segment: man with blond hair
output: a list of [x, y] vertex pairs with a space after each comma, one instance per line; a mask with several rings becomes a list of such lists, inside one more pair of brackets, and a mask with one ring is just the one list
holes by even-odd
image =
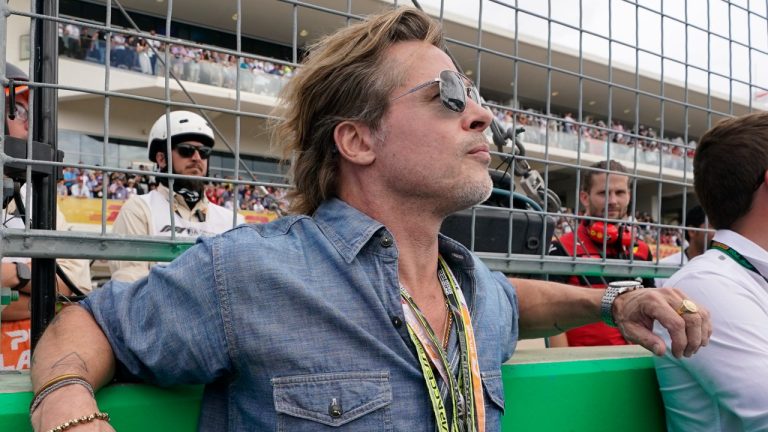
[[[295, 214], [264, 225], [241, 226], [220, 236], [204, 239], [164, 269], [153, 268], [148, 277], [132, 285], [114, 283], [88, 298], [82, 307], [64, 315], [47, 330], [35, 355], [33, 425], [40, 431], [99, 410], [87, 387], [106, 384], [115, 370], [161, 385], [194, 382], [207, 384], [200, 419], [200, 430], [379, 430], [418, 431], [431, 430], [498, 431], [504, 403], [500, 367], [513, 354], [518, 337], [544, 337], [556, 331], [552, 323], [568, 328], [600, 319], [615, 319], [627, 337], [662, 355], [660, 340], [647, 326], [656, 318], [672, 331], [674, 355], [690, 355], [707, 342], [710, 332], [707, 312], [682, 316], [674, 311], [684, 299], [676, 290], [594, 290], [533, 281], [519, 281], [513, 286], [502, 274], [492, 272], [463, 246], [438, 234], [442, 220], [451, 213], [483, 201], [491, 191], [488, 144], [483, 135], [493, 116], [480, 105], [477, 91], [444, 54], [442, 30], [433, 19], [414, 9], [402, 8], [371, 17], [325, 38], [310, 51], [303, 66], [285, 89], [278, 138], [294, 156], [292, 206]], [[78, 338], [56, 339], [73, 325], [87, 328]]]

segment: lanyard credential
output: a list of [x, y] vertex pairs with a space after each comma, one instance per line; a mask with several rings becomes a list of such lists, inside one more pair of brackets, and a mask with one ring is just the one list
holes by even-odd
[[737, 251], [729, 246], [719, 241], [711, 240], [709, 248], [719, 250], [727, 255], [743, 267], [759, 275], [768, 283], [768, 278], [760, 273], [760, 272], [747, 258], [742, 255]]
[[[401, 286], [401, 297], [404, 308], [408, 331], [417, 351], [417, 356], [422, 370], [439, 431], [444, 432], [483, 432], [485, 428], [484, 402], [476, 346], [468, 308], [465, 300], [452, 273], [443, 259], [439, 257], [438, 277], [444, 290], [449, 311], [452, 315], [456, 324], [457, 336], [459, 344], [460, 366], [458, 379], [452, 374], [447, 354], [430, 326], [408, 292]], [[452, 410], [450, 422], [446, 410], [432, 366], [436, 369], [448, 387]]]

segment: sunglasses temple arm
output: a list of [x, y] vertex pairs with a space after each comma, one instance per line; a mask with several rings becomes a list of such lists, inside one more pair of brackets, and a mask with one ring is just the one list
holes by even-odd
[[13, 79], [10, 79], [8, 87], [9, 91], [9, 112], [7, 115], [10, 120], [15, 120], [16, 114], [15, 104], [16, 100], [15, 96], [15, 83]]

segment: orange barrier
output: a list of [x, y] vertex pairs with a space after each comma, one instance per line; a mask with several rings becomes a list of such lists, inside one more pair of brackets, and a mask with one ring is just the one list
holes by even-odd
[[[74, 224], [101, 225], [102, 216], [102, 200], [94, 198], [79, 198], [68, 196], [62, 196], [58, 198], [58, 206], [66, 218], [67, 222]], [[272, 221], [278, 217], [276, 213], [268, 211], [259, 211], [242, 210], [238, 213], [244, 216], [246, 223], [266, 223]], [[106, 204], [106, 221], [108, 225], [112, 225], [125, 201], [121, 200], [113, 200], [109, 199]]]

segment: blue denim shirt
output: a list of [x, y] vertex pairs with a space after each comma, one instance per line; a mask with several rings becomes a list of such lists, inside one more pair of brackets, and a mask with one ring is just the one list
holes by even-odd
[[[200, 422], [200, 431], [435, 431], [435, 422], [424, 379], [404, 322], [399, 290], [397, 247], [386, 227], [339, 200], [328, 200], [311, 216], [286, 217], [265, 225], [243, 225], [216, 237], [204, 238], [168, 266], [155, 266], [147, 278], [132, 284], [112, 282], [83, 301], [107, 335], [122, 370], [154, 384], [206, 383]], [[460, 283], [472, 315], [485, 397], [488, 431], [498, 431], [504, 404], [500, 367], [513, 353], [518, 335], [518, 305], [515, 290], [500, 273], [494, 273], [456, 241], [441, 236], [439, 248]], [[329, 413], [335, 403], [342, 413]], [[456, 356], [455, 344], [449, 355]]]

